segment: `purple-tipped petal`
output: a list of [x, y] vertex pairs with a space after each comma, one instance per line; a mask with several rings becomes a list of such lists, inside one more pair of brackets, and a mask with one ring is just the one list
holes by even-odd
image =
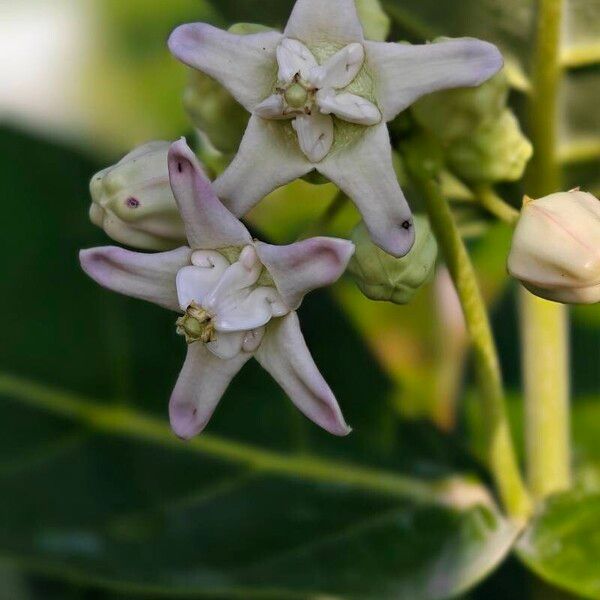
[[485, 82], [503, 67], [503, 58], [496, 46], [487, 42], [469, 38], [464, 38], [422, 45], [417, 45], [375, 42], [366, 42], [367, 60], [375, 79], [377, 99], [385, 121], [390, 121], [422, 96], [440, 90], [464, 87], [475, 87]]
[[204, 430], [231, 381], [252, 355], [244, 352], [240, 353], [234, 359], [224, 360], [216, 357], [204, 344], [198, 342], [189, 346], [187, 356], [178, 380], [171, 397], [169, 407], [170, 420], [172, 429], [177, 436], [185, 440], [189, 440]]
[[269, 121], [253, 115], [250, 120], [237, 155], [226, 170], [214, 183], [214, 189], [225, 205], [235, 214], [239, 216], [245, 215], [254, 205], [274, 190], [312, 171], [314, 167], [300, 149], [296, 136], [285, 131], [285, 126], [276, 121]]
[[176, 275], [179, 270], [189, 264], [192, 251], [186, 247], [165, 253], [147, 254], [129, 251], [118, 247], [104, 247], [80, 251], [80, 262], [83, 269], [91, 278], [104, 287], [124, 295], [148, 301], [174, 311], [179, 311], [176, 283]]
[[366, 129], [362, 137], [352, 145], [330, 154], [324, 161], [317, 166], [318, 171], [335, 183], [357, 206], [374, 243], [390, 254], [399, 257], [406, 255], [414, 245], [415, 235], [411, 211], [402, 192], [393, 168], [391, 146], [387, 125], [382, 124]]
[[356, 9], [355, 0], [297, 0], [284, 33], [285, 37], [297, 39], [306, 44], [321, 43], [325, 40], [330, 43], [349, 44], [355, 42], [360, 42], [364, 41], [363, 29]]
[[201, 71], [220, 82], [234, 97], [242, 105], [250, 112], [272, 92], [277, 76], [277, 68], [276, 50], [282, 38], [281, 34], [275, 31], [246, 35], [235, 35], [203, 23], [181, 25], [171, 35], [168, 43], [171, 53], [185, 64]]
[[320, 237], [306, 240], [286, 246], [275, 246], [260, 242], [255, 245], [260, 259], [274, 279], [277, 288], [286, 304], [293, 310], [297, 309], [305, 295], [313, 290], [330, 285], [339, 279], [344, 272], [354, 252], [354, 244], [346, 240]]
[[334, 395], [317, 368], [307, 347], [301, 332], [297, 314], [293, 312], [283, 318], [274, 321], [268, 326], [263, 340], [255, 355], [260, 364], [273, 376], [299, 410], [310, 419], [333, 435], [344, 436], [351, 432], [351, 428], [347, 425]]
[[219, 200], [211, 183], [203, 172], [198, 160], [185, 141], [183, 138], [172, 145], [168, 155], [169, 175], [172, 189], [183, 219], [190, 246], [195, 249], [216, 249], [233, 246], [242, 246], [251, 243], [252, 239], [246, 228]]

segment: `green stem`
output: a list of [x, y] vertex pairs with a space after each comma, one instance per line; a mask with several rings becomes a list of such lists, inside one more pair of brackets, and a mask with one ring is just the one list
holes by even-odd
[[[568, 351], [568, 307], [541, 300], [524, 291], [521, 296], [521, 320], [525, 389], [526, 437], [528, 476], [532, 493], [538, 500], [552, 493], [568, 488], [570, 484], [569, 358]], [[564, 0], [539, 0], [536, 48], [533, 67], [534, 78], [529, 108], [529, 123], [530, 135], [535, 148], [535, 155], [529, 169], [526, 183], [528, 196], [541, 197], [560, 190], [561, 184], [561, 171], [557, 153], [557, 118], [558, 96], [561, 75], [560, 56], [560, 40]]]
[[[425, 481], [387, 471], [361, 467], [352, 463], [324, 459], [308, 454], [299, 455], [263, 449], [257, 446], [229, 440], [216, 436], [204, 434], [184, 444], [174, 436], [162, 419], [158, 419], [129, 407], [100, 403], [90, 399], [50, 388], [0, 372], [0, 394], [9, 398], [83, 424], [95, 430], [193, 453], [209, 456], [267, 474], [271, 474], [316, 482], [335, 483], [355, 488], [419, 502], [441, 505], [460, 510], [460, 495], [461, 483], [455, 480]], [[474, 489], [481, 490], [477, 485], [464, 484], [463, 487], [472, 493]]]
[[480, 204], [490, 213], [502, 221], [512, 225], [516, 224], [520, 215], [519, 211], [498, 196], [491, 186], [483, 185], [478, 187], [474, 190]]
[[486, 308], [470, 258], [449, 206], [443, 197], [435, 180], [422, 173], [414, 173], [423, 190], [426, 205], [430, 220], [456, 287], [462, 306], [473, 349], [478, 386], [480, 390], [488, 428], [488, 464], [508, 513], [513, 517], [525, 518], [530, 514], [531, 503], [520, 473], [506, 412], [504, 393], [498, 356]]
[[525, 375], [525, 394], [527, 467], [530, 490], [535, 499], [541, 500], [548, 495], [568, 488], [570, 484], [569, 387], [568, 356], [568, 316], [563, 306], [540, 299], [523, 289], [520, 296], [523, 346], [523, 368]]

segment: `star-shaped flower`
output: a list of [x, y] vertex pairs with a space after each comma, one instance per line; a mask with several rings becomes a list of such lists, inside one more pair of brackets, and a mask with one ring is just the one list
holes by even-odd
[[480, 85], [498, 71], [503, 63], [500, 53], [492, 44], [473, 39], [458, 39], [423, 45], [375, 42], [365, 40], [354, 0], [298, 0], [283, 34], [273, 31], [247, 35], [235, 35], [202, 23], [183, 25], [174, 31], [169, 42], [172, 53], [183, 62], [217, 79], [252, 115], [237, 156], [214, 185], [218, 195], [236, 215], [243, 215], [272, 190], [316, 169], [335, 184], [357, 204], [374, 243], [394, 256], [404, 256], [414, 244], [414, 228], [410, 210], [394, 173], [390, 140], [386, 124], [422, 96], [437, 90]]
[[345, 270], [354, 250], [352, 242], [329, 238], [313, 238], [287, 246], [273, 246], [253, 239], [243, 224], [222, 205], [188, 145], [182, 140], [172, 145], [168, 157], [171, 186], [185, 225], [189, 245], [166, 253], [144, 254], [113, 247], [98, 248], [82, 251], [80, 257], [82, 267], [89, 276], [104, 287], [135, 298], [146, 300], [180, 313], [176, 329], [189, 343], [187, 358], [170, 401], [170, 417], [173, 430], [183, 439], [190, 439], [204, 429], [232, 379], [252, 356], [270, 373], [304, 414], [326, 430], [336, 435], [345, 435], [350, 432], [333, 393], [319, 372], [304, 341], [296, 312], [306, 293], [335, 282]]

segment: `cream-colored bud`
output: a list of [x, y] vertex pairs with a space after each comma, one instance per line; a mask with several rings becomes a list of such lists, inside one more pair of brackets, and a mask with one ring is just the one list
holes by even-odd
[[570, 192], [554, 194], [537, 200], [525, 199], [521, 217], [515, 232], [508, 263], [509, 272], [534, 294], [545, 299], [568, 304], [592, 304], [600, 302], [600, 200], [588, 193], [575, 190]]
[[90, 185], [92, 200], [90, 215], [92, 222], [105, 230], [110, 237], [119, 242], [135, 248], [150, 250], [166, 250], [187, 244], [184, 229], [169, 182], [167, 157], [170, 142], [150, 142], [134, 150], [115, 165], [103, 170], [92, 178]]

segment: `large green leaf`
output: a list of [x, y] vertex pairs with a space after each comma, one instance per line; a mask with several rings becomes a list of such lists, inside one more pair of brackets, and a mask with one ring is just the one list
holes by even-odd
[[530, 568], [546, 580], [559, 587], [591, 599], [600, 599], [600, 570], [598, 566], [600, 559], [600, 495], [590, 495], [580, 492], [569, 492], [552, 498], [545, 504], [518, 544], [518, 553]]
[[469, 499], [474, 488], [459, 479], [454, 488], [440, 487], [438, 479], [475, 469], [458, 444], [426, 426], [399, 422], [387, 399], [392, 387], [360, 339], [325, 293], [308, 299], [301, 315], [309, 344], [356, 430], [348, 439], [333, 439], [299, 416], [275, 384], [256, 365], [246, 369], [227, 394], [207, 434], [186, 445], [171, 435], [166, 420], [166, 402], [185, 350], [174, 331], [172, 314], [102, 291], [79, 272], [77, 249], [106, 241], [87, 221], [87, 180], [96, 167], [74, 153], [4, 129], [0, 133], [0, 152], [11, 159], [0, 164], [0, 197], [5, 198], [4, 251], [0, 259], [3, 332], [0, 348], [0, 497], [0, 555], [20, 565], [58, 577], [120, 589], [209, 597], [312, 597], [321, 594], [352, 598], [447, 598], [472, 586], [496, 566], [511, 548], [516, 530], [488, 507], [474, 507]]

